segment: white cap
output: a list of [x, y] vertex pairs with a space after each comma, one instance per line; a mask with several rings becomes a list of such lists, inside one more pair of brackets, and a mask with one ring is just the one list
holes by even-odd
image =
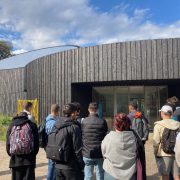
[[161, 112], [169, 113], [173, 113], [173, 111], [172, 107], [168, 105], [166, 105], [162, 106], [162, 107], [159, 111], [159, 112], [163, 111]]

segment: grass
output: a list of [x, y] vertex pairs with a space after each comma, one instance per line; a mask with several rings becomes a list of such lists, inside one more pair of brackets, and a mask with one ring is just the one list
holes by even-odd
[[10, 123], [12, 119], [11, 117], [3, 115], [0, 115], [0, 140], [5, 141], [6, 139], [6, 131], [7, 133], [8, 126]]

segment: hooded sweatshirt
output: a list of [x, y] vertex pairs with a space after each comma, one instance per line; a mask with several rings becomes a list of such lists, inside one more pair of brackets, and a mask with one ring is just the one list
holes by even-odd
[[117, 179], [124, 179], [128, 180], [132, 178], [132, 177], [136, 171], [136, 149], [137, 151], [136, 143], [136, 139], [132, 131], [125, 131], [119, 132], [111, 131], [104, 139], [101, 146], [102, 148], [102, 152], [104, 159], [103, 168], [106, 172], [112, 176]]
[[46, 117], [46, 132], [48, 136], [50, 132], [51, 132], [54, 125], [56, 121], [56, 118], [50, 114]]
[[[39, 143], [38, 130], [36, 124], [29, 120], [28, 117], [24, 116], [19, 116], [14, 118], [13, 118], [12, 122], [9, 126], [6, 137], [6, 150], [8, 154], [11, 158], [10, 157], [10, 162], [9, 167], [12, 168], [26, 166], [30, 166], [35, 167], [36, 163], [36, 154], [38, 153], [39, 149]], [[11, 155], [10, 152], [10, 143], [9, 138], [11, 131], [13, 127], [13, 126], [17, 126], [25, 124], [25, 123], [29, 123], [30, 127], [31, 127], [34, 138], [34, 151], [29, 154], [19, 155]]]
[[171, 129], [172, 130], [176, 130], [180, 128], [180, 123], [171, 119], [167, 119], [163, 120], [155, 122], [154, 133], [153, 138], [153, 142], [154, 152], [155, 156], [161, 157], [166, 156], [175, 156], [171, 154], [167, 154], [162, 150], [161, 143], [162, 135], [165, 128]]

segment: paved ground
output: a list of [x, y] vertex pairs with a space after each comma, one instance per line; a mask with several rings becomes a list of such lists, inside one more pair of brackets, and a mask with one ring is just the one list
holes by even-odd
[[[158, 180], [160, 179], [157, 173], [157, 170], [154, 157], [153, 155], [152, 142], [152, 134], [151, 134], [149, 140], [146, 145], [146, 150], [147, 168], [147, 172], [148, 180]], [[0, 142], [0, 180], [11, 180], [11, 172], [8, 167], [9, 159], [5, 151], [5, 144], [4, 142]], [[36, 177], [37, 177], [36, 180], [42, 180], [46, 179], [47, 169], [47, 160], [45, 154], [45, 152], [41, 149], [39, 153], [38, 152], [37, 160]]]

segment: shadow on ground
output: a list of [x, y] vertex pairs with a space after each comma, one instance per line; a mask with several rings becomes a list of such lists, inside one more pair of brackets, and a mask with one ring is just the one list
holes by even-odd
[[46, 175], [42, 176], [36, 177], [36, 180], [42, 180], [46, 179]]
[[36, 168], [46, 166], [49, 164], [47, 163], [39, 163], [41, 164], [37, 164], [36, 167]]
[[147, 176], [147, 180], [160, 180], [160, 177], [158, 173], [154, 174], [150, 176]]
[[11, 174], [11, 170], [5, 170], [7, 171], [2, 171], [0, 172], [0, 176], [2, 176], [6, 175]]

